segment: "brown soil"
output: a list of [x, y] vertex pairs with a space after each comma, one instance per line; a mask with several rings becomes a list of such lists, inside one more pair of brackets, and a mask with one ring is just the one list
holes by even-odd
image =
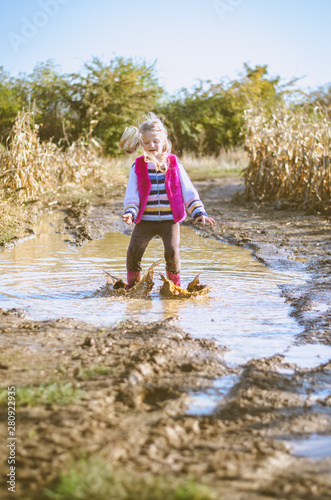
[[[2, 388], [72, 383], [70, 387], [79, 391], [75, 400], [62, 404], [37, 400], [34, 405], [22, 404], [17, 411], [17, 466], [16, 499], [48, 499], [43, 489], [57, 483], [60, 471], [66, 470], [72, 459], [100, 457], [118, 470], [138, 475], [192, 477], [208, 486], [217, 499], [233, 500], [278, 499], [331, 499], [331, 458], [313, 459], [293, 456], [286, 442], [294, 438], [331, 433], [331, 392], [317, 398], [313, 393], [320, 387], [331, 387], [331, 362], [310, 370], [282, 363], [282, 356], [253, 360], [241, 367], [231, 368], [224, 363], [222, 355], [225, 349], [208, 340], [191, 338], [171, 320], [147, 324], [123, 322], [116, 328], [100, 328], [67, 319], [39, 322], [28, 320], [19, 311], [3, 312], [0, 318], [0, 379]], [[331, 344], [329, 274], [331, 248], [329, 219], [323, 215], [313, 215], [273, 206], [244, 204], [236, 194], [240, 188], [238, 181], [231, 179], [196, 183], [210, 215], [217, 220], [215, 226], [198, 229], [202, 235], [250, 248], [258, 259], [275, 268], [294, 268], [309, 275], [306, 285], [284, 288], [282, 292], [291, 305], [293, 314], [304, 329], [297, 342]], [[78, 245], [112, 230], [129, 231], [120, 220], [122, 193], [111, 202], [94, 206], [75, 206], [68, 210], [66, 224]], [[214, 379], [236, 373], [238, 381], [212, 414], [207, 416], [188, 415], [189, 393], [213, 386]], [[1, 455], [1, 498], [11, 498], [6, 486], [7, 454], [5, 450]], [[7, 404], [1, 406], [1, 443], [7, 443]]]

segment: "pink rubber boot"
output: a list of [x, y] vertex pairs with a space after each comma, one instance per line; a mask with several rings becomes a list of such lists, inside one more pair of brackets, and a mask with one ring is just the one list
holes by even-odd
[[180, 286], [180, 273], [175, 274], [168, 271], [166, 272], [168, 280], [172, 281], [176, 286]]
[[128, 284], [126, 286], [126, 290], [128, 290], [132, 288], [136, 283], [140, 281], [140, 271], [136, 272], [137, 271], [129, 271], [128, 269], [127, 274], [127, 280]]

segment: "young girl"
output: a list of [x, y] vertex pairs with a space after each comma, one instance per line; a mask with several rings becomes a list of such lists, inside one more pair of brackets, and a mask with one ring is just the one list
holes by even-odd
[[127, 253], [127, 273], [128, 289], [135, 285], [140, 279], [142, 257], [151, 239], [157, 235], [161, 237], [164, 245], [167, 277], [176, 285], [180, 286], [180, 261], [179, 246], [180, 232], [179, 225], [186, 217], [185, 205], [195, 222], [201, 221], [204, 226], [206, 222], [212, 225], [215, 221], [207, 215], [197, 192], [182, 165], [175, 155], [171, 154], [171, 144], [168, 138], [167, 132], [161, 120], [154, 113], [149, 113], [146, 120], [139, 126], [139, 130], [135, 127], [126, 128], [119, 143], [121, 149], [128, 154], [134, 153], [140, 145], [144, 150], [144, 155], [136, 158], [130, 172], [124, 203], [124, 212], [123, 219], [129, 226], [134, 221], [136, 225], [133, 231]]

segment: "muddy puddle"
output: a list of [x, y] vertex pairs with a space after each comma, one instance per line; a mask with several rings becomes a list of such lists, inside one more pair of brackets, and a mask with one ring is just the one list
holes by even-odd
[[[33, 319], [40, 320], [65, 316], [102, 326], [115, 324], [125, 318], [153, 321], [175, 316], [184, 330], [196, 337], [211, 337], [228, 349], [224, 359], [231, 364], [243, 363], [253, 358], [284, 354], [286, 359], [303, 367], [317, 366], [330, 358], [330, 347], [318, 345], [314, 351], [311, 346], [294, 346], [294, 336], [300, 333], [300, 328], [294, 319], [289, 316], [290, 308], [280, 295], [280, 287], [285, 284], [296, 284], [304, 280], [305, 276], [300, 273], [276, 272], [267, 268], [252, 257], [249, 250], [221, 243], [215, 239], [203, 238], [190, 228], [181, 227], [182, 284], [186, 285], [199, 272], [201, 282], [212, 286], [210, 297], [197, 300], [171, 300], [161, 298], [157, 292], [162, 282], [158, 274], [164, 271], [164, 263], [159, 266], [155, 274], [155, 285], [148, 299], [130, 299], [107, 297], [95, 297], [95, 292], [105, 284], [106, 278], [103, 270], [125, 277], [125, 257], [129, 239], [127, 234], [109, 232], [103, 239], [87, 242], [82, 248], [69, 243], [67, 234], [61, 230], [61, 213], [49, 213], [40, 217], [37, 236], [0, 254], [1, 291], [0, 296], [0, 308], [21, 308]], [[143, 261], [144, 270], [163, 255], [161, 239], [155, 239], [150, 244]]]
[[327, 436], [315, 434], [313, 434], [307, 438], [288, 441], [291, 450], [294, 455], [298, 456], [311, 458], [316, 459], [320, 459], [331, 456], [331, 436]]
[[[103, 270], [125, 278], [125, 256], [130, 234], [110, 232], [103, 238], [77, 246], [65, 230], [61, 213], [49, 213], [40, 218], [35, 237], [0, 253], [0, 309], [22, 309], [31, 321], [15, 313], [4, 313], [0, 347], [3, 351], [0, 368], [4, 387], [26, 383], [39, 386], [46, 379], [47, 387], [62, 383], [81, 390], [81, 396], [66, 406], [22, 406], [19, 457], [21, 466], [20, 482], [22, 490], [51, 484], [58, 472], [67, 467], [61, 457], [71, 457], [73, 445], [83, 453], [88, 450], [122, 470], [129, 463], [140, 473], [144, 469], [154, 474], [194, 474], [223, 491], [225, 484], [241, 491], [215, 497], [228, 499], [279, 498], [329, 498], [330, 424], [330, 364], [321, 365], [331, 358], [330, 345], [300, 342], [304, 327], [291, 314], [294, 310], [282, 295], [283, 286], [305, 284], [307, 277], [303, 271], [276, 271], [262, 265], [248, 250], [203, 237], [189, 227], [181, 227], [182, 284], [186, 286], [199, 272], [201, 282], [213, 286], [210, 295], [199, 299], [165, 299], [157, 292], [162, 283], [159, 273], [164, 273], [164, 262], [155, 272], [155, 285], [148, 299], [132, 299], [95, 294], [108, 280]], [[143, 262], [144, 270], [163, 255], [162, 242], [156, 239], [150, 245]], [[115, 228], [126, 229], [114, 215]], [[84, 321], [58, 320], [63, 317]], [[36, 493], [30, 500], [43, 498]], [[294, 495], [287, 496], [289, 486]], [[31, 320], [51, 320], [38, 323]], [[247, 486], [247, 496], [241, 494]]]

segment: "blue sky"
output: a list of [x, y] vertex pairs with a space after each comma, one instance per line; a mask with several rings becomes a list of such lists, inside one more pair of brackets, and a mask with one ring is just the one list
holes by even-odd
[[191, 88], [198, 78], [215, 80], [235, 78], [242, 69], [245, 62], [252, 66], [267, 63], [271, 77], [280, 75], [284, 82], [294, 77], [304, 77], [298, 85], [303, 88], [314, 88], [331, 82], [330, 56], [331, 40], [330, 20], [331, 16], [331, 0], [138, 0], [93, 0], [12, 0], [1, 4], [2, 12], [0, 23], [0, 65], [13, 75], [23, 72], [30, 73], [37, 62], [53, 58], [63, 72], [79, 71], [84, 63], [96, 55], [107, 62], [116, 56], [139, 57], [151, 63], [156, 60], [161, 83], [170, 94], [183, 87]]

